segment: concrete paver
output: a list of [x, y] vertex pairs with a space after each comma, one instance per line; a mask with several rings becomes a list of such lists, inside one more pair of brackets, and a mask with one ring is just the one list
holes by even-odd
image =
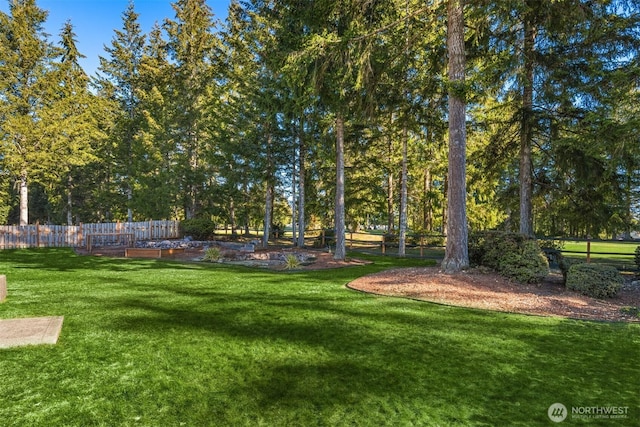
[[0, 348], [7, 348], [28, 345], [51, 344], [56, 344], [61, 331], [64, 318], [63, 316], [52, 316], [50, 317], [24, 318], [0, 320]]

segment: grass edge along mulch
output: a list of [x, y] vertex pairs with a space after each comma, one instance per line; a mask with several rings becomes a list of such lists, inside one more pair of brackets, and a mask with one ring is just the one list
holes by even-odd
[[548, 407], [558, 402], [568, 407], [626, 407], [626, 418], [611, 420], [567, 416], [567, 425], [637, 425], [640, 419], [637, 389], [640, 326], [625, 324], [606, 324], [478, 311], [357, 293], [343, 287], [354, 278], [395, 266], [423, 265], [421, 261], [374, 257], [372, 265], [323, 271], [285, 273], [225, 266], [155, 260], [127, 260], [76, 256], [67, 249], [1, 251], [0, 270], [9, 279], [9, 298], [0, 307], [0, 318], [39, 316], [54, 313], [65, 316], [65, 328], [56, 345], [0, 350], [0, 418], [6, 426], [95, 425], [153, 426], [158, 425], [444, 425], [549, 425]]

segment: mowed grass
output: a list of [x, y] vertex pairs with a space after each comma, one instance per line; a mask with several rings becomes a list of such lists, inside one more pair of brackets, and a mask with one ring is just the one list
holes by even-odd
[[0, 350], [0, 424], [4, 426], [539, 426], [552, 425], [546, 410], [557, 401], [568, 407], [627, 407], [627, 418], [614, 420], [566, 418], [565, 425], [639, 425], [640, 417], [639, 388], [640, 325], [576, 321], [471, 310], [402, 299], [374, 296], [349, 290], [344, 285], [359, 276], [395, 266], [422, 265], [425, 261], [375, 257], [369, 266], [322, 271], [287, 273], [197, 263], [80, 257], [65, 249], [0, 251], [0, 274], [7, 274], [9, 297], [0, 307], [0, 318], [60, 315], [66, 316], [58, 344]]
[[[614, 241], [600, 241], [596, 240], [590, 242], [591, 259], [593, 262], [609, 264], [625, 270], [635, 270], [637, 267], [634, 260], [634, 254], [637, 247], [640, 246], [640, 242]], [[565, 256], [586, 260], [587, 245], [587, 241], [566, 241], [563, 248]], [[571, 253], [573, 252], [581, 252], [579, 253]]]

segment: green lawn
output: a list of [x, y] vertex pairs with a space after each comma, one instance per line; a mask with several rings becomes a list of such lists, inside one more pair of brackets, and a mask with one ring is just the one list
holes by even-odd
[[408, 300], [373, 296], [345, 289], [344, 284], [359, 276], [393, 266], [419, 265], [425, 261], [375, 257], [374, 265], [319, 272], [278, 273], [244, 268], [150, 260], [130, 260], [75, 256], [70, 250], [0, 251], [0, 274], [7, 274], [9, 297], [0, 307], [0, 318], [59, 315], [66, 316], [58, 345], [0, 350], [0, 425], [5, 426], [390, 426], [553, 426], [546, 413], [551, 404], [559, 402], [570, 408], [627, 406], [627, 418], [615, 420], [568, 418], [562, 425], [639, 426], [640, 325], [575, 321], [470, 310]]
[[[595, 262], [606, 263], [628, 270], [635, 270], [636, 266], [634, 260], [634, 254], [635, 250], [640, 244], [640, 242], [612, 241], [599, 241], [595, 240], [590, 242], [591, 259]], [[568, 241], [564, 243], [563, 251], [572, 251], [563, 253], [566, 256], [577, 258], [586, 259], [587, 245], [587, 241]], [[585, 252], [583, 253], [570, 253], [572, 252]]]

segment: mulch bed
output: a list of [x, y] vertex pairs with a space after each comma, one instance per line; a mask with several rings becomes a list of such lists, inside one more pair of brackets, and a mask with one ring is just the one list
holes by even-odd
[[640, 322], [640, 287], [631, 284], [631, 280], [627, 280], [623, 288], [616, 297], [604, 300], [591, 298], [566, 289], [559, 274], [551, 274], [541, 284], [518, 284], [495, 273], [474, 269], [454, 274], [444, 274], [437, 266], [426, 268], [406, 268], [389, 270], [359, 278], [348, 284], [348, 288], [381, 295], [405, 297], [449, 305], [516, 313], [549, 316], [557, 316], [576, 319], [629, 322]]

